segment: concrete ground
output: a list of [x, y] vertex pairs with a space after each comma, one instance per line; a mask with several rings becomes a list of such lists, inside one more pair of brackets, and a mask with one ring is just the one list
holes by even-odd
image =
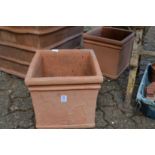
[[[145, 68], [148, 62], [155, 62], [155, 57], [145, 57], [147, 56], [141, 58], [140, 68], [135, 87], [135, 92], [133, 98], [133, 108], [130, 112], [122, 110], [122, 106], [124, 103], [125, 94], [127, 85], [129, 69], [126, 70], [117, 80], [113, 80], [107, 79], [103, 82], [102, 87], [99, 93], [97, 101], [96, 118], [96, 128], [112, 129], [115, 128], [132, 128], [130, 129], [137, 128], [155, 128], [155, 120], [146, 117], [137, 109], [134, 101], [136, 93], [136, 89], [137, 89]], [[23, 80], [16, 77], [12, 75], [7, 74], [3, 72], [0, 72], [0, 128], [35, 128], [35, 118], [33, 109], [32, 102], [30, 95], [25, 85]], [[151, 50], [155, 50], [155, 27], [151, 27], [146, 35], [144, 39], [144, 45], [145, 49]]]

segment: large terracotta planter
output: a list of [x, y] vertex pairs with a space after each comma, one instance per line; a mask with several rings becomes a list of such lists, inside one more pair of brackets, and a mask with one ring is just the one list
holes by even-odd
[[30, 63], [36, 51], [36, 49], [45, 49], [60, 48], [58, 49], [65, 48], [78, 48], [81, 44], [83, 29], [83, 27], [65, 26], [59, 26], [61, 27], [56, 26], [52, 27], [53, 26], [43, 27], [35, 26], [34, 28], [33, 26], [27, 27], [20, 27], [14, 26], [16, 27], [0, 27], [0, 70], [4, 71], [8, 73], [13, 74], [22, 78], [24, 78], [25, 77]]
[[25, 82], [28, 87], [30, 91], [33, 103], [34, 111], [35, 111], [36, 125], [37, 128], [86, 128], [95, 126], [95, 116], [96, 100], [98, 92], [100, 88], [100, 84], [103, 80], [102, 74], [94, 52], [90, 50], [80, 50], [63, 50], [43, 51], [37, 52], [33, 59], [28, 71]]
[[94, 49], [96, 55], [100, 65], [102, 73], [106, 76], [114, 79], [118, 78], [119, 75], [128, 67], [130, 59], [131, 53], [133, 46], [134, 37], [134, 33], [131, 31], [124, 30], [110, 27], [98, 27], [84, 34], [84, 47], [87, 48]]
[[76, 37], [81, 35], [82, 33], [83, 27], [77, 26], [78, 27], [71, 26], [65, 27], [67, 26], [59, 26], [57, 27], [49, 27], [39, 30], [34, 29], [34, 31], [32, 31], [33, 29], [31, 31], [29, 30], [26, 31], [25, 29], [18, 27], [20, 28], [14, 27], [0, 27], [0, 44], [5, 42], [5, 44], [19, 48], [30, 49], [30, 50], [37, 49], [47, 48], [49, 49], [58, 45], [62, 44], [62, 42], [65, 42], [69, 40], [69, 37]]

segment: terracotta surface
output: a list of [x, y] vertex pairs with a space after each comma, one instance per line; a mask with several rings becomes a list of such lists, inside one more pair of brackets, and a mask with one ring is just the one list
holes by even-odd
[[55, 31], [60, 29], [61, 28], [66, 27], [64, 26], [0, 26], [0, 30], [5, 30], [16, 33], [27, 33], [34, 34], [38, 34], [38, 35], [47, 33]]
[[155, 82], [152, 82], [146, 89], [146, 97], [152, 100], [155, 100]]
[[[6, 32], [12, 34], [10, 35], [6, 35], [2, 36], [0, 35], [0, 38], [1, 38], [5, 39], [2, 41], [0, 40], [0, 58], [6, 61], [5, 65], [1, 66], [0, 67], [2, 71], [6, 71], [7, 73], [14, 74], [15, 72], [15, 75], [20, 77], [23, 78], [26, 76], [27, 70], [32, 59], [36, 51], [36, 47], [30, 47], [29, 45], [34, 43], [33, 37], [34, 37], [46, 34], [46, 37], [36, 42], [35, 43], [40, 44], [45, 44], [49, 45], [43, 48], [45, 49], [49, 49], [56, 48], [62, 49], [60, 48], [79, 48], [81, 44], [83, 27], [62, 27], [64, 26], [58, 27], [54, 26], [55, 27], [4, 27], [0, 27], [0, 33], [1, 34], [2, 31], [5, 35]], [[23, 39], [20, 40], [16, 40], [16, 33]], [[21, 45], [20, 43], [26, 44], [27, 43], [31, 43], [26, 45]], [[21, 69], [19, 69], [19, 65], [21, 65]], [[14, 38], [9, 36], [14, 35]], [[24, 68], [24, 72], [23, 73], [22, 68]], [[51, 32], [53, 33], [47, 34], [47, 33]], [[14, 43], [18, 41], [21, 41], [17, 43]], [[9, 69], [7, 68], [11, 68], [11, 70]], [[25, 42], [23, 41], [28, 40]], [[7, 41], [10, 40], [10, 42]], [[14, 67], [11, 66], [13, 65]]]
[[153, 64], [152, 64], [151, 77], [151, 81], [154, 82], [155, 82], [155, 63]]
[[0, 57], [3, 58], [8, 59], [6, 60], [11, 60], [15, 62], [18, 62], [22, 64], [26, 64], [29, 65], [35, 53], [35, 51], [27, 50], [22, 49], [10, 46], [4, 45], [0, 45]]
[[[10, 59], [15, 61], [16, 62], [21, 62], [21, 64], [25, 64], [29, 65], [36, 51], [37, 50], [29, 50], [25, 49], [17, 48], [14, 46], [9, 46], [5, 44], [1, 44], [0, 47], [0, 57], [5, 58], [5, 59], [10, 60]], [[58, 44], [54, 46], [52, 44], [51, 48], [60, 48], [58, 49], [65, 48], [79, 48], [80, 46], [82, 37], [80, 36], [75, 37], [77, 38], [71, 38], [71, 40], [67, 40], [64, 44], [63, 40], [62, 43]]]
[[72, 38], [69, 39], [71, 40], [68, 40], [64, 43], [61, 44], [54, 47], [52, 48], [65, 49], [79, 48], [80, 48], [82, 43], [82, 35], [78, 35]]
[[[4, 71], [11, 74], [15, 75], [21, 78], [25, 78], [28, 68], [33, 57], [35, 53], [34, 51], [25, 50], [17, 48], [1, 45], [0, 46], [0, 57], [4, 62], [4, 59], [7, 63], [7, 66], [5, 63], [5, 65], [1, 63], [0, 66], [0, 70]], [[81, 37], [78, 37], [68, 41], [67, 42], [56, 47], [54, 48], [66, 48], [64, 47], [75, 48], [73, 47], [79, 48], [79, 45], [81, 41]], [[20, 67], [22, 69], [19, 69], [19, 65]], [[7, 68], [11, 68], [11, 70], [9, 69]], [[23, 73], [23, 69], [24, 67], [24, 71]], [[11, 66], [13, 65], [14, 67]]]
[[26, 72], [27, 74], [28, 66], [23, 64], [22, 65], [19, 63], [9, 60], [4, 59], [0, 57], [0, 70], [6, 72], [10, 74], [12, 74], [22, 78], [25, 78]]
[[103, 79], [101, 71], [95, 55], [92, 50], [80, 50], [64, 50], [42, 51], [38, 51], [33, 59], [26, 77], [25, 82], [29, 89], [31, 94], [35, 113], [36, 123], [36, 128], [87, 128], [95, 126], [95, 117], [96, 101], [98, 92], [100, 88], [100, 84], [102, 83]]
[[84, 47], [90, 49], [94, 49], [96, 55], [100, 65], [102, 73], [106, 76], [114, 79], [118, 78], [121, 73], [128, 67], [131, 55], [131, 53], [133, 46], [134, 37], [134, 33], [130, 31], [120, 29], [109, 27], [98, 27], [84, 34]]
[[146, 97], [150, 99], [155, 101], [155, 63], [154, 63], [150, 66], [152, 66], [151, 71], [150, 77], [149, 77], [151, 81], [151, 84], [147, 86], [146, 91]]
[[[4, 42], [8, 45], [13, 45], [16, 47], [24, 49], [30, 49], [31, 47], [31, 50], [36, 49], [40, 49], [50, 47], [51, 45], [56, 46], [53, 44], [61, 44], [58, 42], [61, 42], [67, 38], [75, 36], [73, 37], [75, 37], [78, 35], [82, 35], [83, 29], [83, 27], [79, 27], [69, 26], [64, 27], [60, 26], [62, 27], [53, 28], [49, 29], [49, 26], [46, 31], [46, 32], [40, 34], [32, 33], [26, 33], [28, 32], [23, 33], [19, 33], [7, 30], [2, 27], [1, 26], [0, 33], [0, 44]], [[45, 29], [44, 30], [45, 32]]]

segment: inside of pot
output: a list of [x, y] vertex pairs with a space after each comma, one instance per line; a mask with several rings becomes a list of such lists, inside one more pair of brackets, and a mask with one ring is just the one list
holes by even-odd
[[33, 76], [34, 77], [55, 77], [74, 76], [91, 76], [96, 75], [96, 73], [92, 57], [90, 53], [91, 52], [72, 52], [64, 51], [66, 52], [61, 51], [59, 52], [43, 52], [41, 53], [34, 69]]
[[99, 37], [111, 39], [121, 41], [131, 34], [133, 32], [122, 30], [116, 29], [108, 27], [102, 27], [101, 29], [97, 29], [97, 30], [91, 33], [92, 35], [99, 36]]

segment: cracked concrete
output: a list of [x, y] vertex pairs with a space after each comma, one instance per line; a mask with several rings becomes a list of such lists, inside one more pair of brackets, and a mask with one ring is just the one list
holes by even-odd
[[25, 85], [23, 80], [16, 77], [12, 75], [7, 74], [3, 72], [0, 72], [0, 128], [4, 128], [2, 129], [9, 128], [13, 128], [11, 129], [18, 128], [35, 128], [35, 120], [34, 115], [31, 98], [29, 93]]
[[[133, 111], [129, 113], [128, 111], [124, 111], [120, 108], [124, 103], [125, 94], [128, 80], [129, 68], [116, 80], [110, 80], [107, 77], [103, 83], [97, 98], [96, 117], [96, 128], [109, 129], [114, 129], [119, 128], [124, 129], [129, 128], [133, 129], [134, 128], [155, 128], [155, 120], [145, 117], [141, 112], [136, 109], [136, 105], [134, 101], [136, 93], [136, 90], [133, 97]], [[23, 80], [14, 76], [7, 74], [3, 72], [0, 72], [0, 128], [14, 128], [12, 129], [19, 128], [35, 128], [35, 118], [31, 98], [27, 88], [26, 87]], [[151, 44], [155, 42], [155, 27], [151, 27], [146, 35], [144, 39], [144, 43], [145, 49], [155, 50], [155, 44], [153, 45]], [[141, 78], [144, 72], [146, 66], [148, 62], [154, 62], [155, 57], [143, 56], [141, 60], [139, 73], [137, 77], [136, 85], [135, 90], [137, 89]]]

